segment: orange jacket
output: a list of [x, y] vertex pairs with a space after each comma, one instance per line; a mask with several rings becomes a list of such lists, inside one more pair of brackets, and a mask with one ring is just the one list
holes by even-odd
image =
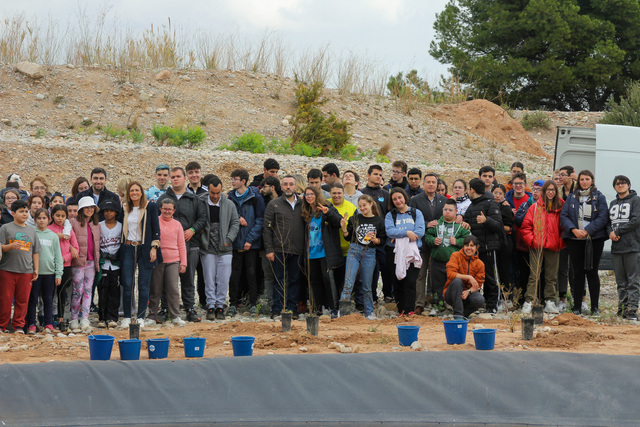
[[[485, 279], [485, 267], [483, 262], [478, 258], [477, 254], [471, 257], [466, 256], [464, 253], [464, 248], [451, 255], [450, 259], [447, 264], [447, 280], [444, 288], [443, 295], [446, 294], [447, 289], [452, 280], [455, 279], [457, 274], [469, 275], [475, 278], [481, 288]], [[471, 288], [471, 285], [465, 281], [465, 289]]]

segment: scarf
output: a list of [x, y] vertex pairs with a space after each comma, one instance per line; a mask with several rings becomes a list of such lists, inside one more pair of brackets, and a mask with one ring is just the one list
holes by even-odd
[[[589, 202], [593, 187], [591, 187], [585, 190], [579, 190], [578, 192], [580, 204], [579, 203], [578, 222], [578, 229], [583, 230], [589, 225], [591, 219], [592, 211], [592, 206]], [[588, 219], [584, 220], [586, 216]]]
[[456, 202], [459, 203], [463, 202], [469, 199], [468, 195], [466, 194], [462, 195], [464, 196], [458, 197], [456, 198]]

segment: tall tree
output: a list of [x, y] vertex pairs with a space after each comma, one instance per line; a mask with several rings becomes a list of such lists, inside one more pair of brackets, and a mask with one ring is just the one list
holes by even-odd
[[430, 54], [442, 63], [452, 64], [452, 70], [464, 81], [472, 84], [489, 98], [502, 101], [520, 107], [568, 110], [602, 110], [610, 97], [617, 99], [624, 94], [626, 83], [640, 78], [640, 0], [450, 0], [443, 11], [437, 15], [435, 23], [436, 39], [430, 44]]

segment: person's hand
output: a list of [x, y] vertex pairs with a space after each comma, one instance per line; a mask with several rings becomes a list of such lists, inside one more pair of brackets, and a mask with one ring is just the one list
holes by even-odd
[[346, 231], [346, 226], [348, 217], [348, 213], [345, 213], [343, 217], [340, 221], [340, 227], [344, 230], [342, 231]]
[[55, 286], [60, 286], [61, 284], [61, 278], [56, 278], [55, 281]]
[[195, 234], [193, 230], [189, 228], [190, 229], [185, 230], [184, 233], [185, 242], [188, 242], [193, 236]]
[[324, 205], [318, 204], [318, 206], [317, 206], [320, 211], [322, 211], [323, 214], [327, 214], [329, 210], [329, 208], [328, 207]]
[[179, 269], [179, 273], [182, 274], [186, 272], [186, 268], [188, 268], [184, 265], [180, 265]]
[[482, 211], [479, 216], [478, 214], [477, 218], [477, 223], [482, 224], [486, 222], [486, 217]]
[[66, 240], [70, 240], [70, 235], [63, 235], [63, 239]]
[[585, 230], [573, 229], [572, 231], [575, 236], [580, 239], [582, 239], [588, 236], [588, 234]]
[[246, 220], [242, 217], [240, 217], [239, 220], [239, 224], [242, 226], [246, 226], [248, 225]]
[[437, 220], [433, 220], [431, 221], [427, 224], [427, 228], [431, 228], [436, 226], [438, 225], [438, 221]]
[[514, 208], [511, 209], [511, 210], [514, 215], [517, 213], [517, 210]]
[[439, 246], [442, 242], [442, 238], [438, 237], [437, 237], [434, 242], [436, 246]]
[[466, 222], [462, 222], [461, 225], [464, 229], [470, 230], [470, 224]]
[[274, 252], [270, 252], [272, 253], [268, 253], [267, 252], [266, 257], [269, 261], [274, 262], [275, 260], [275, 256]]
[[59, 238], [60, 239], [65, 239], [65, 235], [63, 233], [59, 232], [60, 233], [55, 233]]
[[464, 300], [466, 300], [470, 293], [470, 291], [468, 290], [464, 290], [461, 295], [461, 298]]
[[475, 288], [479, 287], [479, 285], [477, 281], [473, 276], [469, 276], [468, 282]]
[[79, 253], [74, 247], [70, 247], [70, 252], [72, 259], [78, 259], [79, 257]]
[[33, 273], [33, 277], [31, 281], [33, 282], [37, 280], [38, 276], [39, 276], [38, 271], [34, 271]]
[[455, 222], [459, 224], [462, 224], [463, 222], [463, 216], [459, 214], [457, 215], [456, 216]]
[[620, 240], [620, 236], [617, 236], [614, 231], [612, 231], [609, 236], [612, 241], [618, 241]]
[[502, 205], [509, 206], [510, 206], [509, 202], [505, 199], [504, 201], [503, 199]]
[[412, 231], [408, 230], [410, 231], [407, 231], [407, 237], [413, 242], [418, 240], [418, 236]]
[[9, 245], [11, 249], [13, 249], [17, 250], [21, 249], [22, 245], [21, 241], [17, 241], [17, 240], [15, 241]]
[[455, 237], [450, 237], [450, 244], [452, 245], [456, 245], [457, 242], [456, 241]]
[[150, 262], [153, 263], [156, 261], [157, 252], [156, 248], [152, 247], [150, 251]]
[[252, 244], [248, 242], [245, 242], [244, 246], [244, 250], [246, 251], [251, 249]]

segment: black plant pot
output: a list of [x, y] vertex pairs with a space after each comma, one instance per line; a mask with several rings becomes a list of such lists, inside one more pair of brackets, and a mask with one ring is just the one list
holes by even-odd
[[532, 316], [534, 320], [534, 324], [537, 325], [542, 325], [544, 317], [543, 312], [543, 306], [541, 305], [533, 305], [532, 308]]
[[522, 335], [522, 339], [525, 340], [532, 340], [533, 338], [534, 324], [534, 319], [531, 317], [527, 318], [521, 318]]
[[345, 316], [352, 314], [352, 306], [351, 301], [347, 300], [340, 300], [339, 303], [339, 309], [340, 317]]
[[291, 312], [282, 312], [281, 315], [282, 328], [282, 332], [287, 332], [291, 330], [292, 314]]
[[314, 336], [318, 336], [319, 328], [319, 317], [315, 315], [309, 315], [306, 319], [307, 328], [307, 332]]

